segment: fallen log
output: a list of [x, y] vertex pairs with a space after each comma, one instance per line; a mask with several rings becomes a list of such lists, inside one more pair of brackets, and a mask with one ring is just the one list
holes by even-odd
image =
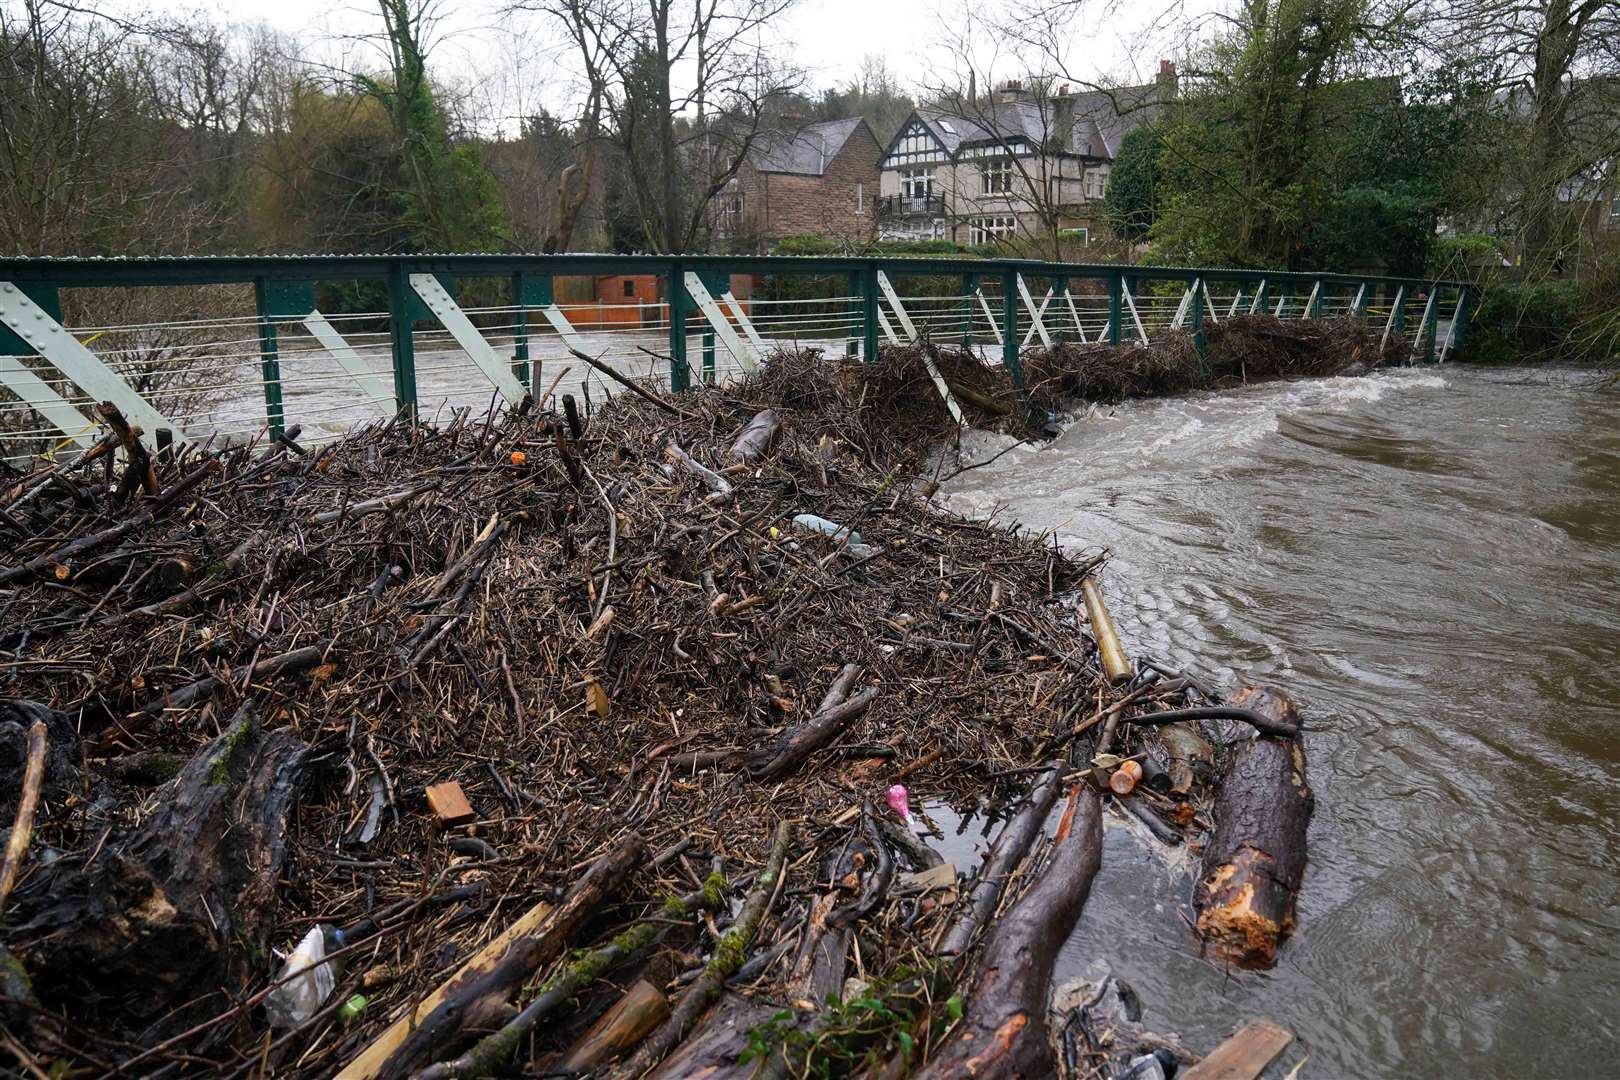
[[734, 441], [729, 452], [730, 458], [745, 463], [752, 463], [766, 454], [779, 433], [782, 421], [779, 413], [773, 409], [766, 409], [757, 413], [744, 428]]
[[848, 723], [865, 712], [878, 695], [878, 689], [873, 686], [849, 697], [849, 691], [860, 672], [858, 665], [846, 664], [836, 677], [818, 709], [807, 721], [784, 736], [775, 747], [760, 754], [749, 770], [751, 776], [758, 781], [773, 781], [794, 771], [818, 750], [832, 742]]
[[702, 975], [687, 989], [670, 1017], [640, 1047], [628, 1064], [611, 1074], [619, 1080], [642, 1076], [666, 1057], [686, 1035], [723, 989], [726, 978], [743, 963], [746, 951], [778, 889], [793, 833], [790, 822], [780, 821], [776, 827], [766, 863], [756, 880], [734, 924], [722, 934]]
[[26, 956], [40, 999], [50, 1005], [67, 1005], [111, 1029], [126, 1021], [141, 1025], [163, 1014], [165, 1025], [180, 1023], [202, 1001], [197, 992], [217, 988], [238, 999], [259, 975], [253, 957], [265, 957], [287, 845], [287, 821], [300, 793], [310, 751], [291, 729], [261, 730], [251, 701], [240, 707], [225, 733], [208, 744], [156, 795], [156, 808], [139, 826], [110, 834], [87, 869], [64, 860], [34, 878], [26, 891], [26, 919], [11, 936], [20, 954]]
[[[465, 963], [450, 977], [413, 1008], [400, 1017], [337, 1074], [336, 1080], [372, 1080], [382, 1066], [421, 1021], [430, 1015], [461, 985], [468, 974], [498, 961], [514, 943], [540, 928], [554, 908], [551, 903], [542, 900], [527, 910]], [[357, 937], [360, 930], [348, 930], [346, 934]]]
[[1053, 968], [1059, 951], [1079, 917], [1102, 858], [1101, 804], [1095, 792], [1083, 784], [1075, 789], [1067, 834], [1060, 830], [1045, 871], [1023, 897], [998, 920], [984, 948], [961, 1022], [915, 1077], [931, 1080], [970, 1076], [977, 1080], [1055, 1076], [1056, 1063], [1047, 1034], [1046, 1015]]
[[1290, 705], [1286, 714], [1273, 715], [1263, 710], [1234, 706], [1218, 706], [1167, 710], [1124, 718], [1126, 723], [1142, 726], [1161, 726], [1199, 720], [1234, 720], [1249, 724], [1262, 734], [1285, 739], [1297, 738], [1301, 730], [1297, 716]]
[[[1275, 962], [1277, 948], [1295, 926], [1295, 905], [1306, 862], [1306, 836], [1315, 798], [1307, 782], [1304, 740], [1261, 734], [1235, 749], [1213, 804], [1215, 830], [1205, 849], [1201, 877], [1194, 896], [1200, 932], [1219, 957], [1244, 967], [1268, 967]], [[1297, 731], [1300, 727], [1294, 706], [1280, 690], [1247, 686], [1232, 699], [1235, 707], [1263, 715], [1280, 728]]]
[[991, 848], [961, 910], [940, 943], [938, 950], [942, 955], [956, 955], [965, 951], [981, 927], [988, 923], [995, 913], [1007, 881], [1030, 850], [1060, 792], [1060, 768], [1054, 767], [1049, 769], [1031, 792], [1023, 809], [1004, 827]]
[[569, 1073], [585, 1072], [620, 1055], [649, 1034], [668, 1017], [670, 1010], [668, 1000], [660, 990], [643, 979], [633, 984], [615, 1004], [571, 1047], [560, 1068]]
[[48, 725], [42, 720], [36, 720], [28, 730], [26, 765], [16, 816], [0, 859], [0, 914], [4, 913], [5, 905], [19, 874], [32, 837], [34, 816], [38, 805], [45, 770], [48, 739]]
[[506, 954], [485, 965], [466, 971], [442, 1003], [429, 1013], [374, 1072], [381, 1080], [402, 1080], [431, 1058], [433, 1053], [468, 1030], [484, 1027], [499, 1016], [512, 993], [539, 968], [559, 956], [580, 926], [646, 857], [645, 842], [634, 832], [616, 848], [598, 859], [533, 933], [516, 939]]
[[[431, 1066], [417, 1074], [417, 1080], [441, 1080], [487, 1076], [506, 1066], [528, 1033], [611, 968], [655, 942], [670, 920], [680, 919], [697, 910], [716, 911], [722, 903], [723, 883], [717, 872], [704, 890], [665, 902], [658, 920], [641, 922], [616, 936], [609, 944], [585, 953], [548, 981], [539, 996], [499, 1030], [481, 1040], [475, 1047], [454, 1059]], [[594, 1065], [606, 1060], [612, 1045], [624, 1034], [617, 1028], [610, 1041], [594, 1044], [587, 1055]], [[656, 1022], [611, 1052], [620, 1053], [649, 1032]], [[665, 1001], [659, 1023], [669, 1011]], [[582, 1071], [586, 1065], [570, 1066], [571, 1070]]]

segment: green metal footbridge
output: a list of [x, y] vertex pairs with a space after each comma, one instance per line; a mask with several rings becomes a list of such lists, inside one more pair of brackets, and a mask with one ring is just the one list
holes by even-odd
[[112, 401], [154, 445], [281, 433], [296, 423], [307, 438], [335, 437], [359, 422], [401, 414], [421, 418], [559, 388], [601, 393], [601, 378], [574, 355], [582, 351], [628, 376], [666, 378], [673, 391], [751, 370], [771, 348], [797, 345], [869, 358], [883, 345], [918, 338], [962, 344], [1004, 364], [1015, 385], [1022, 386], [1021, 350], [1067, 341], [1128, 345], [1184, 332], [1202, 355], [1206, 327], [1239, 314], [1264, 312], [1283, 319], [1360, 318], [1389, 341], [1406, 342], [1412, 362], [1442, 362], [1461, 345], [1477, 296], [1456, 281], [1263, 271], [941, 258], [446, 254], [442, 255], [81, 259], [0, 259], [0, 457], [13, 460], [94, 443], [94, 402]]

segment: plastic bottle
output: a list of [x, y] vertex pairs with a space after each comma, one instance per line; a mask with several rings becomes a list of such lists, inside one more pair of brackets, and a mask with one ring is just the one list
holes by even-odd
[[323, 923], [310, 930], [286, 960], [275, 980], [279, 984], [265, 1000], [266, 1011], [273, 1027], [282, 1028], [296, 1027], [309, 1019], [332, 993], [337, 977], [336, 962], [325, 960], [329, 937], [334, 947], [342, 947], [342, 931]]
[[1143, 773], [1142, 765], [1134, 760], [1125, 760], [1109, 778], [1109, 785], [1112, 791], [1119, 795], [1129, 794], [1133, 790]]

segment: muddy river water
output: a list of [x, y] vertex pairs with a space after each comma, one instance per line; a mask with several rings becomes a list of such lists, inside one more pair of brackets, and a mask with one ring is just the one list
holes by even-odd
[[1056, 531], [1064, 545], [1113, 549], [1104, 588], [1128, 648], [1210, 676], [1227, 688], [1255, 679], [1283, 685], [1302, 705], [1317, 803], [1298, 930], [1271, 973], [1233, 973], [1198, 957], [1183, 915], [1191, 871], [1145, 854], [1136, 832], [1110, 827], [1103, 872], [1060, 964], [1060, 979], [1103, 958], [1142, 995], [1148, 1025], [1206, 1050], [1244, 1019], [1270, 1016], [1299, 1037], [1279, 1073], [1308, 1056], [1300, 1077], [1572, 1077], [1620, 1075], [1620, 393], [1575, 374], [1444, 367], [1290, 384], [1272, 384], [1092, 412], [1043, 449], [1017, 450], [950, 483], [952, 508]]

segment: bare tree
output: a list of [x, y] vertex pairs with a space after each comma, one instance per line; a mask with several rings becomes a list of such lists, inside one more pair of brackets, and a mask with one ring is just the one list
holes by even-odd
[[726, 186], [763, 130], [769, 105], [799, 86], [799, 73], [771, 58], [768, 42], [773, 23], [795, 0], [694, 0], [689, 5], [671, 0], [519, 0], [514, 9], [545, 12], [560, 25], [572, 44], [589, 88], [581, 134], [590, 139], [599, 111], [608, 124], [598, 137], [613, 142], [647, 244], [669, 253], [692, 250], [709, 219], [708, 205]]
[[1570, 208], [1597, 202], [1595, 193], [1606, 188], [1612, 198], [1615, 172], [1620, 165], [1620, 5], [1611, 0], [1433, 0], [1421, 11], [1437, 56], [1476, 55], [1488, 62], [1496, 73], [1513, 149], [1501, 158], [1507, 169], [1502, 192], [1511, 205], [1507, 216], [1532, 267], [1560, 267], [1580, 222]]

